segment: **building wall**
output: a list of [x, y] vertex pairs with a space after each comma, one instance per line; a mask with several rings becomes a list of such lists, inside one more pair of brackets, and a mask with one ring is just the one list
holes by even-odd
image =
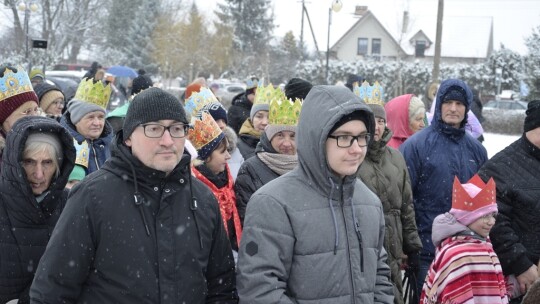
[[339, 42], [339, 45], [335, 45], [333, 48], [333, 52], [339, 60], [346, 61], [355, 61], [364, 59], [363, 56], [357, 54], [358, 48], [358, 38], [368, 38], [368, 56], [372, 55], [372, 38], [381, 39], [381, 57], [397, 57], [398, 53], [398, 48], [391, 36], [387, 34], [387, 33], [371, 15], [369, 15], [366, 20], [362, 21], [361, 26], [356, 27], [351, 30], [346, 37]]

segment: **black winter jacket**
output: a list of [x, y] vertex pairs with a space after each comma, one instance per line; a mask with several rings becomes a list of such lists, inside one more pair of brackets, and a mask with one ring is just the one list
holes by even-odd
[[252, 103], [247, 99], [247, 95], [245, 93], [241, 93], [233, 98], [232, 105], [228, 110], [227, 115], [228, 125], [234, 130], [236, 134], [238, 134], [242, 125], [250, 116], [250, 112], [252, 107]]
[[[54, 227], [65, 205], [68, 191], [64, 189], [71, 171], [74, 165], [75, 151], [72, 138], [62, 126], [53, 120], [45, 117], [27, 117], [19, 119], [8, 135], [2, 166], [0, 184], [0, 303], [5, 303], [12, 299], [19, 299], [19, 303], [29, 303], [28, 292], [40, 259], [48, 242]], [[51, 182], [47, 194], [39, 203], [33, 193], [24, 170], [21, 165], [24, 149], [29, 133], [43, 131], [57, 135], [61, 140], [62, 148], [62, 162], [59, 176]]]
[[[33, 303], [238, 303], [235, 288], [235, 271], [231, 248], [222, 221], [216, 199], [208, 188], [190, 174], [190, 156], [186, 153], [173, 171], [169, 174], [149, 168], [132, 155], [130, 149], [117, 139], [113, 145], [112, 156], [101, 169], [90, 175], [72, 189], [67, 205], [52, 236], [50, 244], [41, 261], [30, 294]], [[120, 131], [118, 138], [123, 138]]]
[[540, 211], [540, 148], [535, 146], [523, 135], [522, 137], [487, 161], [478, 173], [485, 182], [492, 176], [496, 184], [498, 215], [497, 220], [491, 231], [490, 236], [494, 249], [498, 256], [505, 275], [515, 274], [517, 276], [523, 273], [533, 265], [537, 265], [540, 258], [540, 219], [538, 215]]

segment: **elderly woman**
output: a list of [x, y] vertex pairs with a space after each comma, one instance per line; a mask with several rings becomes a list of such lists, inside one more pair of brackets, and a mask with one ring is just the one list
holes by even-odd
[[0, 304], [17, 298], [19, 303], [29, 303], [28, 292], [39, 261], [45, 249], [55, 225], [66, 203], [68, 191], [64, 189], [69, 175], [74, 166], [75, 154], [72, 137], [60, 124], [51, 119], [43, 117], [24, 117], [17, 121], [12, 130], [8, 133], [5, 153], [1, 169], [0, 192]]
[[296, 143], [295, 138], [297, 122], [301, 107], [301, 103], [298, 99], [294, 103], [283, 96], [282, 100], [278, 102], [273, 101], [270, 105], [270, 113], [269, 121], [270, 123], [262, 134], [260, 141], [255, 152], [255, 156], [245, 161], [241, 166], [236, 180], [235, 189], [238, 210], [243, 224], [248, 201], [255, 192], [264, 185], [276, 178], [292, 170], [298, 163], [296, 152]]
[[425, 105], [419, 98], [412, 94], [407, 94], [396, 97], [388, 102], [384, 107], [386, 112], [388, 128], [393, 132], [392, 136], [387, 145], [397, 150], [403, 142], [415, 133], [426, 127], [425, 118]]
[[106, 121], [106, 108], [110, 98], [111, 90], [109, 85], [105, 86], [101, 81], [93, 82], [92, 80], [84, 79], [80, 83], [75, 96], [68, 104], [67, 111], [62, 118], [60, 123], [70, 132], [74, 139], [73, 143], [77, 149], [76, 166], [82, 167], [87, 175], [99, 169], [110, 156], [110, 146], [113, 135], [113, 131], [110, 123]]
[[65, 97], [63, 93], [56, 85], [45, 82], [35, 85], [35, 91], [39, 99], [39, 105], [45, 116], [60, 121], [64, 107]]

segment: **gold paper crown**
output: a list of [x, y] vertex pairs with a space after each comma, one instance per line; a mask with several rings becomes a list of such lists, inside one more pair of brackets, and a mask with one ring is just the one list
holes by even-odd
[[302, 101], [299, 99], [297, 97], [293, 103], [291, 99], [275, 100], [271, 100], [269, 108], [269, 120], [268, 124], [275, 125], [284, 125], [295, 126], [297, 125], [302, 105]]
[[284, 92], [278, 87], [274, 88], [274, 86], [270, 83], [269, 85], [265, 87], [261, 85], [257, 88], [255, 96], [254, 104], [268, 104], [273, 100], [285, 100], [287, 99]]
[[74, 98], [75, 99], [94, 104], [99, 106], [105, 110], [109, 101], [112, 90], [110, 84], [104, 85], [100, 80], [94, 83], [93, 79], [88, 79], [84, 78], [79, 85]]
[[205, 106], [216, 103], [220, 105], [220, 103], [210, 89], [202, 87], [199, 92], [195, 92], [190, 96], [188, 100], [185, 104], [185, 109], [187, 113], [191, 115], [191, 117], [195, 117], [201, 119], [202, 117], [202, 112], [205, 108]]
[[377, 81], [371, 87], [367, 81], [364, 81], [361, 86], [355, 86], [353, 89], [354, 93], [359, 97], [367, 104], [376, 104], [384, 106], [384, 90]]
[[203, 111], [202, 115], [202, 119], [192, 118], [192, 128], [189, 129], [188, 133], [188, 137], [191, 143], [192, 143], [196, 150], [199, 150], [217, 138], [218, 138], [222, 131], [218, 125], [209, 113]]
[[6, 68], [4, 72], [4, 76], [0, 78], [0, 101], [4, 100], [13, 96], [18, 95], [24, 93], [34, 91], [28, 75], [20, 65], [17, 69], [17, 73], [14, 73], [12, 69]]

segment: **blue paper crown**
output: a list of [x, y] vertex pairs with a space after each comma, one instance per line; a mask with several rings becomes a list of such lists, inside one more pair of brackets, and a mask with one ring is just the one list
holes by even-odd
[[34, 91], [32, 85], [28, 75], [25, 71], [24, 68], [19, 66], [16, 73], [12, 70], [8, 68], [5, 69], [4, 76], [0, 78], [0, 101], [22, 93]]
[[384, 90], [377, 81], [371, 87], [367, 81], [364, 81], [361, 86], [355, 86], [353, 89], [354, 93], [359, 97], [367, 104], [378, 104], [384, 106]]
[[210, 89], [202, 87], [199, 92], [194, 92], [189, 98], [186, 102], [184, 108], [185, 106], [186, 113], [190, 114], [193, 118], [197, 118], [202, 119], [202, 112], [206, 109], [208, 105], [213, 104], [220, 104], [220, 103]]
[[255, 88], [261, 86], [263, 86], [263, 79], [259, 80], [256, 78], [251, 78], [246, 81], [246, 90], [249, 89]]

